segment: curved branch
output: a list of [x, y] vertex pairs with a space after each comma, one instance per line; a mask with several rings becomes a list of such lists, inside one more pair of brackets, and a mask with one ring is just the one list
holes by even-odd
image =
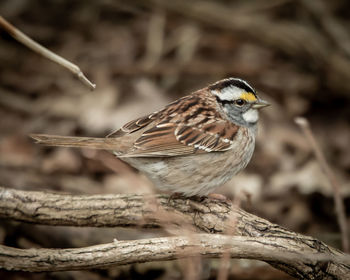
[[[111, 243], [75, 249], [19, 249], [3, 246], [0, 247], [0, 263], [1, 267], [9, 270], [20, 270], [33, 272], [46, 271], [79, 270], [109, 267], [115, 265], [123, 265], [133, 263], [168, 260], [191, 257], [198, 255], [209, 257], [221, 257], [223, 251], [228, 252], [232, 258], [243, 258], [277, 262], [296, 263], [302, 262], [310, 264], [309, 273], [313, 272], [311, 267], [319, 263], [339, 261], [345, 261], [338, 257], [320, 253], [316, 254], [287, 250], [288, 245], [286, 240], [272, 237], [262, 239], [258, 238], [235, 236], [233, 237], [215, 234], [197, 234], [193, 236], [166, 237], [129, 241], [115, 241]], [[340, 269], [339, 274], [345, 273], [348, 270]]]
[[[267, 261], [272, 265], [298, 278], [309, 279], [346, 279], [350, 272], [350, 265], [348, 256], [314, 238], [295, 233], [234, 207], [230, 203], [205, 199], [199, 202], [181, 198], [169, 200], [167, 196], [115, 195], [77, 195], [57, 194], [0, 188], [0, 218], [40, 224], [55, 225], [110, 227], [121, 226], [164, 227], [173, 231], [181, 229], [182, 234], [188, 230], [189, 237], [172, 237], [120, 242], [78, 249], [51, 250], [47, 249], [16, 249], [2, 246], [0, 250], [0, 265], [7, 269], [38, 271], [49, 270], [66, 270], [71, 262], [72, 253], [77, 263], [71, 269], [80, 269], [155, 260], [165, 260], [188, 256], [194, 253], [206, 256], [217, 257], [227, 250], [232, 257], [251, 258]], [[221, 235], [192, 235], [194, 231], [216, 233], [235, 232], [236, 237], [225, 237]], [[129, 248], [135, 255], [130, 255], [125, 248]], [[47, 263], [55, 264], [49, 267]], [[28, 260], [27, 266], [23, 261]]]

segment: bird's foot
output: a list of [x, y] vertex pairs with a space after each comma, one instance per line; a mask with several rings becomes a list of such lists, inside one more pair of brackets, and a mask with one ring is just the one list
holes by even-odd
[[216, 193], [212, 193], [208, 195], [208, 199], [213, 201], [226, 202], [230, 202], [230, 199], [225, 196], [221, 194]]

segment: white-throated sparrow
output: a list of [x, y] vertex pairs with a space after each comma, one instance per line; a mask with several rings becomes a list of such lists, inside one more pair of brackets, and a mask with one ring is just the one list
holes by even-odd
[[206, 195], [230, 179], [237, 173], [246, 167], [252, 156], [255, 145], [255, 137], [258, 119], [258, 109], [270, 105], [259, 98], [254, 90], [246, 81], [236, 78], [228, 78], [217, 82], [171, 103], [161, 110], [129, 122], [120, 129], [104, 138], [72, 137], [34, 134], [30, 136], [40, 144], [52, 146], [81, 147], [110, 150], [119, 158], [146, 174], [153, 182], [157, 188], [175, 193], [181, 193], [186, 196]]

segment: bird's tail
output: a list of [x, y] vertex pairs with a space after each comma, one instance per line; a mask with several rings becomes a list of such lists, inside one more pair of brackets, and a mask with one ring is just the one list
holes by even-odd
[[61, 136], [54, 135], [38, 134], [31, 134], [30, 137], [37, 141], [35, 142], [42, 145], [50, 146], [73, 147], [81, 147], [95, 149], [101, 149], [114, 151], [119, 149], [119, 145], [118, 141], [114, 138], [99, 138], [83, 137]]

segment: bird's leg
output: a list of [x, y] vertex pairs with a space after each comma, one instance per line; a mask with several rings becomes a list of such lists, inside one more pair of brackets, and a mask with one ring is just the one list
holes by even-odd
[[178, 192], [173, 192], [175, 193], [172, 193], [169, 197], [167, 201], [167, 204], [169, 204], [171, 200], [179, 198], [184, 198], [184, 195], [183, 194]]

